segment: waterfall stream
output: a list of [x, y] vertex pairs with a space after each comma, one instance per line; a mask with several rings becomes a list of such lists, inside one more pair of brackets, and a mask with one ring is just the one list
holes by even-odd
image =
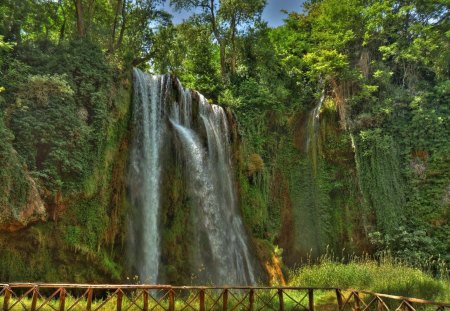
[[130, 251], [135, 270], [143, 282], [156, 283], [160, 258], [160, 243], [158, 223], [160, 204], [160, 174], [161, 170], [159, 152], [161, 142], [164, 138], [164, 125], [162, 121], [162, 92], [163, 80], [159, 77], [147, 75], [138, 70], [134, 70], [134, 93], [133, 114], [134, 136], [130, 159], [129, 177], [130, 203], [137, 208], [133, 210], [134, 214], [129, 225]]
[[163, 197], [161, 181], [165, 163], [162, 151], [166, 146], [175, 146], [182, 159], [177, 165], [181, 165], [187, 187], [186, 196], [192, 204], [191, 218], [194, 235], [184, 237], [193, 241], [194, 250], [189, 261], [190, 269], [199, 273], [198, 282], [220, 285], [231, 284], [240, 285], [255, 284], [255, 279], [252, 256], [248, 247], [248, 239], [238, 209], [232, 168], [228, 120], [225, 111], [217, 105], [212, 105], [201, 95], [197, 93], [193, 101], [193, 92], [184, 89], [178, 81], [173, 81], [170, 76], [150, 76], [136, 69], [134, 73], [133, 126], [133, 139], [129, 170], [129, 186], [130, 200], [133, 207], [129, 222], [128, 257], [132, 270], [137, 272], [141, 282], [158, 283], [161, 266], [161, 249], [165, 247], [161, 241], [162, 229], [160, 223]]
[[318, 159], [317, 159], [319, 151], [319, 138], [320, 116], [320, 111], [322, 107], [323, 103], [325, 99], [325, 90], [322, 91], [319, 101], [311, 112], [308, 118], [307, 129], [306, 147], [306, 151], [310, 159], [314, 175], [315, 175], [317, 171]]

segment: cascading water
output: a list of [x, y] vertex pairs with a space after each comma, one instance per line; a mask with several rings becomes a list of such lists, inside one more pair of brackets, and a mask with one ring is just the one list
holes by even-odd
[[[302, 191], [298, 191], [295, 210], [295, 245], [298, 249], [297, 257], [306, 256], [314, 258], [318, 257], [324, 250], [326, 244], [327, 238], [324, 234], [327, 225], [328, 211], [325, 210], [329, 203], [328, 190], [323, 185], [323, 162], [320, 157], [321, 153], [320, 118], [320, 111], [325, 98], [325, 91], [322, 91], [321, 97], [314, 108], [310, 112], [305, 126], [304, 155], [300, 161], [297, 183], [298, 187]], [[291, 259], [289, 260], [298, 260], [297, 258]]]
[[134, 207], [133, 214], [130, 218], [129, 228], [129, 253], [133, 270], [137, 272], [142, 282], [156, 283], [160, 258], [160, 243], [158, 223], [160, 204], [160, 174], [161, 170], [160, 163], [160, 144], [164, 138], [163, 107], [161, 98], [164, 94], [164, 78], [147, 75], [138, 70], [134, 70], [133, 122], [134, 130], [134, 137], [130, 160], [129, 179], [130, 201]]
[[197, 134], [185, 124], [177, 123], [173, 118], [171, 121], [182, 143], [188, 159], [188, 175], [191, 193], [198, 207], [196, 214], [198, 220], [198, 237], [203, 238], [203, 243], [197, 242], [201, 252], [199, 258], [200, 269], [204, 268], [203, 278], [211, 281], [215, 284], [225, 283], [232, 284], [245, 284], [254, 283], [255, 279], [246, 240], [245, 231], [237, 210], [234, 187], [231, 175], [231, 168], [227, 120], [223, 109], [215, 105], [209, 105], [204, 97], [200, 95], [199, 110], [199, 115], [207, 134], [207, 148], [203, 147]]
[[317, 159], [319, 151], [318, 148], [319, 148], [318, 135], [320, 123], [320, 111], [324, 101], [325, 97], [325, 90], [323, 90], [320, 98], [317, 104], [314, 108], [310, 113], [308, 120], [307, 129], [306, 148], [306, 152], [307, 152], [311, 162], [313, 173], [316, 174], [317, 168], [318, 162], [317, 164]]
[[175, 146], [174, 150], [181, 155], [181, 161], [176, 165], [181, 165], [187, 187], [186, 195], [192, 207], [191, 218], [194, 235], [184, 237], [193, 241], [194, 250], [185, 264], [190, 264], [190, 269], [198, 274], [197, 282], [219, 284], [255, 284], [255, 278], [253, 264], [244, 227], [239, 214], [233, 178], [227, 116], [221, 107], [209, 104], [203, 96], [197, 93], [193, 102], [191, 90], [184, 90], [178, 81], [174, 81], [168, 76], [149, 76], [135, 69], [134, 74], [134, 137], [129, 172], [129, 185], [133, 214], [130, 218], [129, 257], [131, 268], [138, 273], [141, 280], [155, 283], [158, 279], [161, 249], [166, 247], [160, 243], [161, 230], [159, 224], [161, 205], [161, 181], [165, 163], [160, 155], [164, 146], [171, 145]]

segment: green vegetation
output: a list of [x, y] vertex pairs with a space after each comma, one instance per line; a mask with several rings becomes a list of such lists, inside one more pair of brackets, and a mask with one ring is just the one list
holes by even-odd
[[327, 256], [323, 256], [317, 262], [302, 266], [302, 267], [292, 271], [289, 286], [333, 287], [347, 289], [360, 289], [375, 292], [402, 296], [419, 297], [426, 299], [437, 301], [449, 301], [450, 297], [449, 295], [450, 283], [448, 279], [443, 279], [437, 280], [430, 275], [416, 268], [411, 267], [406, 264], [387, 256], [377, 260], [372, 259], [368, 256], [364, 256], [360, 258], [352, 258], [347, 262], [333, 259]]
[[[396, 1], [326, 0], [305, 2], [302, 13], [289, 13], [283, 25], [273, 29], [260, 19], [265, 1], [197, 1], [170, 0], [175, 9], [193, 9], [192, 16], [176, 26], [161, 8], [162, 1], [93, 1], [89, 0], [57, 1], [5, 0], [0, 5], [0, 280], [78, 281], [123, 280], [128, 274], [124, 257], [127, 209], [126, 182], [131, 94], [130, 69], [135, 66], [158, 73], [173, 72], [186, 87], [199, 90], [213, 102], [227, 107], [232, 119], [233, 160], [242, 215], [262, 267], [275, 282], [272, 272], [295, 266], [310, 256], [318, 259], [330, 245], [331, 250], [360, 254], [368, 252], [377, 258], [389, 252], [393, 262], [362, 261], [346, 265], [329, 262], [300, 269], [290, 282], [307, 285], [316, 276], [325, 283], [339, 271], [342, 285], [428, 297], [434, 289], [438, 294], [444, 281], [435, 281], [415, 268], [445, 280], [450, 262], [450, 35], [448, 25], [448, 5], [443, 1]], [[186, 185], [174, 167], [163, 182], [164, 201], [162, 214], [164, 253], [163, 264], [166, 282], [189, 283], [192, 276], [182, 270], [186, 254], [195, 251], [183, 238], [191, 229], [187, 224], [191, 206], [181, 194]], [[383, 283], [375, 277], [380, 273], [399, 276], [399, 284]], [[323, 93], [324, 100], [315, 122], [311, 113]], [[344, 279], [355, 271], [355, 279]]]
[[[125, 233], [120, 228], [126, 212], [124, 176], [127, 157], [128, 126], [130, 103], [130, 92], [128, 78], [115, 73], [96, 44], [88, 41], [73, 40], [56, 45], [50, 42], [31, 42], [16, 46], [14, 53], [7, 56], [1, 83], [6, 88], [2, 104], [3, 117], [2, 121], [2, 151], [10, 163], [2, 173], [2, 186], [5, 192], [0, 199], [10, 200], [1, 205], [6, 214], [5, 227], [10, 222], [42, 200], [45, 204], [46, 213], [51, 223], [37, 225], [16, 234], [8, 233], [0, 236], [0, 262], [2, 266], [0, 275], [3, 280], [40, 280], [55, 281], [63, 279], [75, 281], [94, 280], [98, 278], [121, 278], [123, 260], [112, 251]], [[28, 196], [30, 184], [37, 185], [39, 192], [33, 197]], [[78, 263], [64, 265], [72, 260], [70, 253], [79, 253]], [[76, 270], [90, 262], [93, 267], [82, 272]], [[10, 207], [15, 214], [8, 218]], [[112, 82], [115, 76], [118, 82]], [[54, 265], [59, 261], [63, 265]], [[12, 227], [20, 229], [21, 225]]]

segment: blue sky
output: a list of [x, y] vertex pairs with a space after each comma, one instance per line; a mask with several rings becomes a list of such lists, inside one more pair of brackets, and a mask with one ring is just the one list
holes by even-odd
[[[303, 0], [267, 0], [267, 5], [264, 10], [262, 17], [268, 22], [269, 26], [274, 27], [281, 25], [283, 23], [283, 19], [287, 16], [283, 13], [281, 13], [281, 10], [286, 10], [289, 12], [293, 11], [297, 12], [301, 11], [302, 7]], [[164, 8], [173, 15], [173, 22], [178, 23], [190, 16], [190, 12], [182, 11], [184, 12], [175, 12], [169, 5], [169, 0], [165, 2]]]
[[268, 21], [269, 26], [273, 27], [280, 26], [283, 22], [283, 20], [286, 16], [286, 14], [279, 12], [282, 10], [286, 10], [289, 12], [299, 12], [302, 10], [302, 6], [303, 0], [267, 0], [267, 4], [264, 11], [262, 16], [264, 20]]

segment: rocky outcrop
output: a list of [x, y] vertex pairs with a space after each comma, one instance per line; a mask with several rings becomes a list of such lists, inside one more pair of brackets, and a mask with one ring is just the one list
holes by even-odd
[[0, 231], [4, 231], [11, 232], [19, 230], [29, 225], [38, 221], [45, 221], [47, 218], [47, 214], [44, 203], [39, 192], [38, 188], [34, 179], [27, 175], [26, 180], [28, 184], [28, 193], [26, 202], [21, 206], [18, 207], [6, 206], [1, 207], [0, 227]]
[[47, 214], [44, 202], [42, 199], [35, 181], [28, 175], [25, 176], [28, 186], [28, 193], [26, 202], [20, 206], [16, 207], [10, 206], [1, 206], [0, 209], [1, 213], [0, 220], [0, 231], [13, 232], [22, 229], [31, 223], [34, 223], [38, 221], [45, 221], [47, 218]]

